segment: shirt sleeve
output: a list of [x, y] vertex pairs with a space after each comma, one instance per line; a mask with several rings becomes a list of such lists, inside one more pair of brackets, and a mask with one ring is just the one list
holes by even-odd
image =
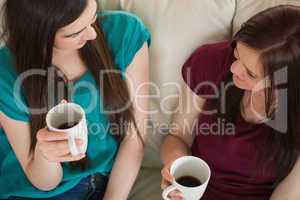
[[221, 82], [226, 76], [229, 72], [229, 69], [231, 65], [230, 60], [231, 59], [230, 52], [231, 47], [230, 47], [228, 42], [225, 43], [209, 44], [202, 46], [195, 51], [188, 59], [185, 63], [182, 69], [182, 75], [183, 79], [189, 88], [196, 94], [202, 97], [202, 98], [206, 98], [211, 95], [215, 95], [219, 87]]
[[102, 14], [103, 17], [101, 26], [104, 31], [107, 40], [112, 52], [115, 63], [120, 69], [125, 74], [126, 69], [132, 62], [136, 54], [142, 47], [146, 42], [149, 47], [151, 42], [151, 37], [150, 33], [148, 29], [141, 20], [136, 16], [130, 13], [122, 11], [109, 11]]
[[148, 30], [140, 19], [134, 16], [129, 15], [127, 19], [127, 23], [128, 23], [124, 36], [124, 41], [126, 41], [124, 48], [125, 52], [125, 66], [128, 66], [132, 61], [137, 52], [140, 50], [143, 45], [143, 44], [147, 42], [148, 46], [150, 45], [150, 34]]
[[27, 107], [22, 94], [20, 85], [17, 81], [16, 74], [13, 69], [11, 63], [8, 58], [8, 51], [1, 49], [3, 50], [0, 50], [0, 81], [0, 111], [8, 117], [12, 119], [27, 122], [29, 121], [29, 115]]

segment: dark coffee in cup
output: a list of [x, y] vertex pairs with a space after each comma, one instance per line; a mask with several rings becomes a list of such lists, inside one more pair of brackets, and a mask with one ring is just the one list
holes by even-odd
[[177, 179], [176, 180], [177, 183], [183, 186], [188, 187], [197, 187], [201, 185], [202, 185], [201, 181], [196, 178], [192, 176], [183, 176]]
[[68, 129], [73, 127], [77, 125], [79, 122], [68, 122], [64, 123], [58, 126], [57, 129]]

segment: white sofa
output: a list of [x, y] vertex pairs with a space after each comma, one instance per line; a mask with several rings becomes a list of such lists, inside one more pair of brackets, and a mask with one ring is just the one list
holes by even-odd
[[[159, 157], [159, 149], [163, 138], [168, 132], [167, 126], [170, 122], [172, 112], [176, 109], [179, 92], [178, 87], [182, 84], [181, 79], [181, 68], [184, 62], [195, 49], [203, 44], [225, 40], [229, 40], [232, 36], [247, 19], [256, 13], [266, 8], [281, 4], [289, 4], [300, 5], [300, 0], [99, 0], [101, 5], [105, 9], [119, 9], [131, 12], [139, 16], [150, 29], [152, 36], [152, 44], [150, 48], [150, 61], [151, 81], [157, 85], [159, 89], [152, 87], [150, 92], [156, 97], [150, 98], [150, 108], [156, 112], [150, 116], [151, 120], [148, 135], [148, 139], [144, 162], [139, 176], [129, 198], [131, 200], [161, 200], [160, 179], [161, 181], [160, 172], [161, 165]], [[0, 0], [0, 5], [4, 1]]]
[[150, 29], [152, 36], [152, 44], [150, 48], [150, 78], [153, 83], [158, 86], [159, 92], [156, 87], [151, 88], [151, 93], [156, 97], [150, 98], [150, 109], [157, 112], [151, 115], [151, 123], [153, 127], [149, 128], [146, 152], [141, 172], [129, 198], [131, 200], [160, 200], [161, 199], [160, 179], [161, 181], [160, 173], [161, 165], [159, 157], [159, 149], [163, 138], [168, 132], [167, 126], [170, 122], [172, 112], [176, 109], [179, 92], [178, 87], [182, 84], [181, 79], [181, 68], [184, 62], [195, 49], [203, 44], [225, 40], [229, 40], [236, 31], [240, 28], [241, 24], [256, 13], [269, 7], [281, 4], [287, 4], [300, 5], [300, 0], [102, 0], [102, 4], [104, 8], [113, 9], [122, 9], [133, 13], [139, 16]]

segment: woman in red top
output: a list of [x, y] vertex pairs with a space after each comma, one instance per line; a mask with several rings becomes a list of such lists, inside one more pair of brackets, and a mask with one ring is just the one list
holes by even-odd
[[[204, 200], [285, 200], [299, 200], [300, 168], [299, 150], [300, 114], [300, 7], [292, 6], [278, 6], [259, 13], [247, 21], [233, 39], [231, 43], [227, 42], [205, 45], [196, 50], [185, 64], [182, 71], [183, 79], [188, 87], [184, 86], [180, 107], [173, 117], [173, 124], [169, 134], [162, 143], [161, 155], [164, 166], [162, 172], [163, 178], [162, 187], [169, 185], [172, 180], [169, 169], [173, 161], [181, 156], [192, 155], [199, 157], [205, 160], [211, 168], [212, 174], [209, 184], [202, 198]], [[173, 200], [182, 199], [179, 192], [173, 192], [170, 196]]]

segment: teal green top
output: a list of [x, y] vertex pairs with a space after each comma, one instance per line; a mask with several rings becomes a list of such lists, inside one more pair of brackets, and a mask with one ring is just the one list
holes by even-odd
[[[73, 102], [79, 104], [86, 110], [92, 101], [97, 103], [93, 110], [86, 113], [89, 132], [89, 140], [87, 152], [90, 161], [90, 165], [87, 169], [83, 171], [71, 169], [68, 164], [63, 164], [63, 179], [59, 186], [55, 189], [47, 192], [40, 191], [32, 185], [26, 177], [17, 159], [15, 154], [8, 141], [4, 130], [0, 127], [0, 198], [7, 198], [10, 196], [14, 196], [38, 198], [44, 198], [51, 197], [66, 192], [77, 184], [84, 177], [97, 172], [104, 174], [110, 174], [118, 149], [118, 143], [108, 130], [109, 122], [102, 109], [101, 98], [99, 95], [95, 95], [84, 87], [88, 83], [98, 88], [95, 81], [92, 76], [91, 72], [87, 71], [80, 79], [74, 82], [75, 89], [72, 95]], [[110, 47], [116, 67], [124, 74], [126, 68], [132, 61], [135, 55], [146, 41], [150, 46], [150, 36], [149, 32], [140, 19], [133, 15], [122, 11], [102, 11], [99, 15], [105, 17], [99, 22], [105, 34], [108, 45]], [[21, 92], [14, 90], [15, 82], [18, 86], [17, 76], [9, 50], [5, 47], [0, 50], [0, 111], [12, 119], [28, 122], [30, 117], [27, 111], [25, 99]]]

